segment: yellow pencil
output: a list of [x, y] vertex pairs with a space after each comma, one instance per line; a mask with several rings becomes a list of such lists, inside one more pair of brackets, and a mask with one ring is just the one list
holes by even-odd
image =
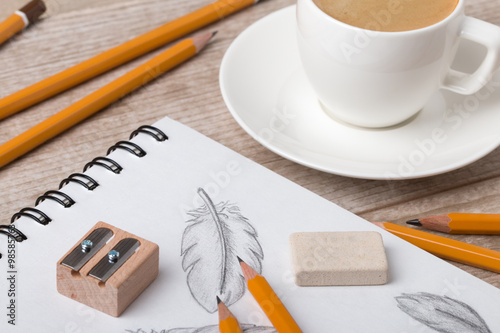
[[441, 258], [500, 273], [500, 252], [459, 241], [399, 225], [386, 222], [375, 222], [374, 224], [420, 248]]
[[51, 97], [110, 70], [162, 46], [174, 40], [258, 2], [260, 0], [219, 0], [206, 6], [126, 42], [72, 67], [10, 95], [0, 99], [0, 120]]
[[221, 301], [219, 297], [216, 297], [218, 306], [219, 320], [219, 329], [220, 333], [242, 333], [241, 328], [237, 320], [233, 314], [229, 310], [225, 304]]
[[271, 322], [277, 331], [279, 333], [302, 333], [302, 331], [264, 277], [260, 275], [251, 267], [238, 257], [245, 280], [246, 280], [248, 289]]
[[440, 215], [430, 216], [422, 218], [409, 220], [405, 223], [412, 225], [419, 226], [432, 230], [453, 234], [500, 234], [500, 214], [485, 214], [463, 213], [451, 213], [444, 215]]
[[75, 103], [4, 144], [0, 146], [0, 168], [41, 144], [107, 106], [127, 94], [197, 54], [208, 42], [215, 33], [208, 33], [189, 39], [185, 39], [154, 58]]
[[46, 11], [46, 7], [43, 1], [39, 0], [34, 0], [29, 3], [14, 13], [10, 16], [4, 21], [0, 23], [0, 45], [2, 44], [14, 35], [38, 20], [41, 15]]

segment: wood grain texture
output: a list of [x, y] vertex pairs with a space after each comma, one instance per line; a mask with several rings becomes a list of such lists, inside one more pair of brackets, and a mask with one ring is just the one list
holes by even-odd
[[[84, 164], [93, 158], [104, 154], [107, 147], [127, 137], [129, 133], [140, 125], [149, 124], [167, 115], [195, 129], [213, 139], [339, 205], [371, 221], [387, 221], [403, 225], [407, 219], [453, 212], [500, 213], [500, 148], [494, 151], [483, 159], [466, 167], [442, 175], [414, 180], [392, 181], [376, 181], [355, 179], [328, 174], [307, 168], [284, 159], [268, 150], [255, 141], [240, 128], [228, 111], [222, 99], [218, 82], [218, 71], [223, 55], [236, 36], [252, 23], [275, 10], [294, 4], [294, 0], [264, 0], [263, 2], [207, 27], [203, 31], [220, 31], [213, 42], [196, 58], [123, 99], [82, 123], [0, 170], [0, 222], [7, 223], [13, 213], [26, 206], [33, 206], [37, 197], [50, 189], [56, 189], [59, 181], [71, 173], [80, 171]], [[94, 55], [204, 5], [211, 0], [47, 0], [48, 11], [41, 22], [15, 37], [0, 49], [0, 96], [4, 96]], [[21, 113], [0, 122], [0, 143], [6, 141], [148, 59], [150, 54]], [[469, 0], [466, 4], [466, 14], [500, 25], [500, 0]], [[500, 251], [500, 236], [464, 236], [450, 235], [450, 237]], [[498, 274], [462, 265], [455, 265], [500, 288], [500, 278]], [[0, 7], [0, 20], [22, 5], [25, 1], [13, 0]]]

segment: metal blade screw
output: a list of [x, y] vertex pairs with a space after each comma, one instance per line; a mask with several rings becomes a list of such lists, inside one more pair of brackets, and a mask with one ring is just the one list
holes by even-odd
[[81, 242], [81, 243], [82, 252], [85, 252], [86, 253], [90, 251], [93, 246], [93, 242], [89, 240], [85, 240]]
[[108, 259], [110, 263], [116, 263], [119, 257], [119, 252], [115, 250], [111, 250], [108, 254]]

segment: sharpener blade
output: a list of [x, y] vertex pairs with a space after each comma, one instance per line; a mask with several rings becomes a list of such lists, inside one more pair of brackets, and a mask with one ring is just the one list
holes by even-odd
[[83, 242], [90, 242], [91, 246], [84, 246], [81, 244], [75, 248], [72, 252], [65, 257], [61, 264], [70, 268], [75, 271], [79, 271], [107, 242], [113, 235], [113, 233], [110, 229], [106, 228], [98, 228], [91, 233]]
[[[105, 256], [95, 265], [89, 273], [89, 275], [105, 283], [109, 277], [115, 272], [133, 255], [140, 244], [138, 240], [131, 238], [127, 238], [122, 240]], [[112, 252], [120, 254], [115, 256], [116, 260], [111, 260], [109, 256]]]

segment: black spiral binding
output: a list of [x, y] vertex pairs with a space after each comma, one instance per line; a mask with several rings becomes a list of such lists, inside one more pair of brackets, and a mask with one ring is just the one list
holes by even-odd
[[100, 185], [91, 177], [87, 175], [80, 173], [74, 173], [65, 179], [60, 182], [59, 189], [60, 189], [66, 185], [71, 182], [74, 182], [79, 184], [86, 188], [88, 190], [92, 191], [97, 187]]
[[65, 208], [71, 207], [75, 202], [74, 201], [71, 197], [64, 193], [59, 191], [47, 191], [45, 194], [37, 198], [35, 205], [36, 206], [41, 202], [45, 200], [45, 199], [49, 199], [57, 202], [63, 206]]
[[[25, 207], [11, 217], [11, 225], [0, 225], [0, 234], [4, 234], [18, 242], [22, 242], [28, 238], [23, 233], [12, 224], [22, 216], [28, 217], [43, 225], [46, 225], [51, 222], [51, 218], [37, 208]], [[74, 173], [60, 182], [59, 189], [71, 182], [77, 183], [88, 190], [92, 191], [99, 186], [99, 183], [91, 177], [82, 173]], [[70, 196], [60, 191], [48, 191], [36, 199], [35, 206], [47, 199], [55, 201], [65, 208], [69, 208], [76, 203]], [[97, 157], [83, 167], [83, 173], [94, 166], [102, 167], [116, 174], [120, 174], [123, 169], [117, 162], [108, 157]], [[116, 149], [122, 149], [140, 158], [146, 156], [146, 151], [136, 144], [129, 141], [120, 141], [109, 148], [106, 155], [108, 155]], [[148, 125], [140, 127], [132, 132], [130, 136], [130, 140], [141, 133], [146, 134], [152, 137], [157, 141], [162, 142], [168, 140], [168, 136], [158, 128]]]
[[51, 220], [46, 214], [35, 208], [27, 207], [22, 209], [18, 212], [13, 215], [11, 219], [11, 224], [16, 221], [16, 220], [22, 216], [25, 216], [30, 218], [43, 225], [45, 225], [52, 221]]
[[144, 133], [149, 135], [156, 139], [156, 140], [161, 142], [164, 141], [168, 140], [168, 136], [163, 132], [157, 128], [147, 125], [145, 125], [140, 127], [136, 130], [132, 132], [129, 138], [130, 139], [134, 138], [136, 136], [140, 133]]
[[[13, 225], [12, 224], [10, 225], [0, 225], [0, 233], [4, 234], [18, 242], [22, 242], [22, 241], [27, 239], [27, 237], [19, 230]], [[0, 253], [0, 257], [1, 259], [1, 255]]]
[[147, 154], [146, 153], [141, 147], [134, 143], [127, 141], [119, 141], [108, 149], [107, 154], [108, 155], [112, 152], [117, 149], [122, 149], [127, 151], [133, 154], [138, 157], [143, 157]]
[[84, 172], [88, 169], [95, 165], [101, 166], [102, 167], [117, 174], [119, 174], [123, 169], [117, 162], [109, 158], [105, 157], [99, 157], [95, 158], [90, 162], [85, 165], [83, 170]]

